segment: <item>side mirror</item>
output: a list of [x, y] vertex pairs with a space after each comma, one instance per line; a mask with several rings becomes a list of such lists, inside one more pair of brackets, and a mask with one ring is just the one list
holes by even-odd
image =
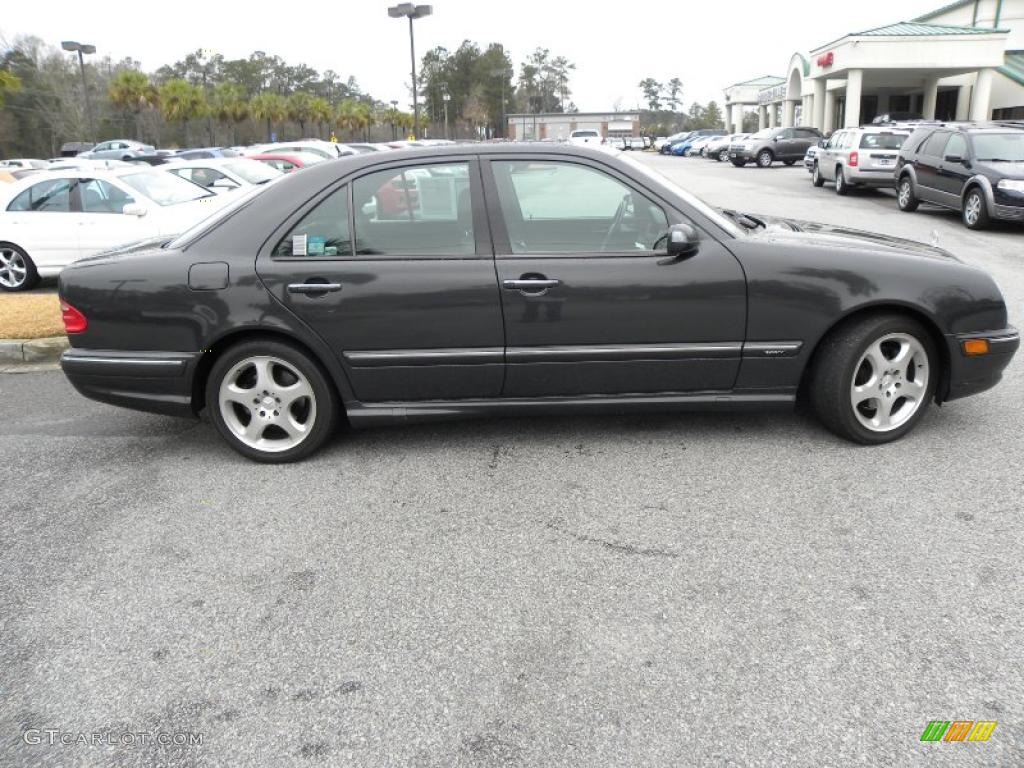
[[699, 249], [700, 240], [698, 232], [692, 225], [685, 223], [671, 225], [668, 233], [667, 242], [667, 253], [671, 259], [679, 259], [694, 255]]
[[133, 202], [124, 205], [122, 210], [123, 214], [141, 217], [145, 216], [147, 213], [147, 209], [143, 204]]
[[963, 163], [963, 157], [956, 155], [947, 155], [943, 158], [946, 162], [955, 163]]
[[824, 138], [820, 138], [817, 143], [818, 147], [823, 148], [827, 147], [828, 139]]

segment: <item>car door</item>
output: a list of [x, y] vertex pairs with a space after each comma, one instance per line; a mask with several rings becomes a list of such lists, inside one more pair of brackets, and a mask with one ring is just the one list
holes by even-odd
[[792, 153], [792, 149], [794, 133], [794, 129], [788, 128], [779, 132], [773, 140], [772, 149], [776, 160], [780, 160], [789, 159]]
[[[393, 160], [382, 170], [378, 164], [332, 186], [288, 217], [258, 256], [257, 271], [270, 292], [331, 346], [343, 363], [358, 400], [366, 402], [498, 397], [504, 372], [502, 319], [490, 238], [482, 200], [478, 161], [461, 156], [449, 159]], [[405, 192], [398, 199], [390, 196], [395, 187]]]
[[836, 160], [846, 134], [845, 131], [838, 131], [831, 136], [826, 143], [825, 147], [820, 150], [818, 160], [819, 172], [822, 177], [830, 181], [835, 179], [835, 174]]
[[745, 282], [738, 261], [705, 230], [698, 254], [683, 260], [668, 259], [662, 246], [669, 224], [689, 221], [685, 213], [600, 161], [535, 155], [495, 156], [486, 159], [484, 171], [505, 326], [507, 368], [503, 396], [518, 397], [729, 390], [735, 383], [745, 328]]
[[154, 217], [143, 217], [123, 213], [124, 206], [136, 202], [133, 196], [118, 186], [106, 180], [81, 178], [72, 197], [73, 217], [79, 227], [79, 253], [84, 257], [124, 244], [144, 239], [157, 233], [154, 227]]
[[966, 139], [962, 133], [951, 133], [942, 152], [938, 165], [936, 185], [938, 191], [945, 199], [947, 205], [958, 206], [964, 185], [972, 175], [969, 165], [968, 149]]
[[72, 195], [78, 180], [72, 177], [62, 177], [40, 181], [24, 190], [11, 201], [0, 219], [0, 229], [4, 233], [0, 236], [23, 248], [38, 267], [60, 267], [75, 261], [79, 255], [79, 235], [77, 222], [72, 211]]
[[802, 159], [808, 148], [817, 141], [818, 136], [815, 132], [802, 128], [796, 128], [791, 152], [790, 159]]
[[916, 178], [915, 194], [922, 200], [934, 203], [946, 204], [945, 197], [939, 187], [939, 168], [943, 151], [951, 133], [947, 131], [934, 131], [923, 144], [914, 163]]

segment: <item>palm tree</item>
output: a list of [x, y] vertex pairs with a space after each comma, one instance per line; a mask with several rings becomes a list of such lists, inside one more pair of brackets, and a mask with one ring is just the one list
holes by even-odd
[[342, 130], [354, 130], [358, 120], [356, 113], [356, 102], [352, 99], [344, 99], [338, 106], [335, 115], [335, 121], [337, 126]]
[[314, 97], [310, 102], [310, 117], [311, 121], [317, 124], [319, 137], [323, 137], [324, 130], [323, 129], [325, 123], [329, 123], [332, 119], [333, 115], [331, 105], [325, 98], [319, 97]]
[[249, 108], [251, 116], [257, 120], [265, 120], [267, 129], [267, 142], [273, 141], [273, 123], [282, 121], [286, 115], [286, 107], [284, 99], [277, 93], [269, 91], [264, 91], [253, 98], [250, 103]]
[[206, 110], [206, 106], [204, 93], [200, 87], [189, 83], [183, 79], [175, 78], [163, 83], [159, 90], [159, 101], [161, 114], [167, 122], [181, 122], [184, 132], [185, 145], [190, 145], [189, 120], [204, 116]]
[[301, 138], [308, 138], [306, 135], [306, 125], [312, 118], [312, 114], [311, 105], [312, 99], [310, 95], [301, 91], [296, 91], [288, 96], [286, 104], [286, 111], [288, 119], [298, 123], [300, 127]]
[[245, 100], [243, 88], [235, 83], [225, 81], [216, 85], [212, 93], [211, 106], [211, 114], [222, 124], [231, 123], [231, 139], [233, 144], [237, 142], [237, 125], [249, 117], [249, 107]]
[[402, 114], [396, 107], [392, 106], [383, 111], [381, 117], [381, 121], [390, 125], [392, 129], [392, 141], [397, 140], [397, 126], [401, 125], [401, 120]]
[[355, 105], [354, 113], [355, 117], [353, 128], [363, 131], [363, 139], [369, 141], [369, 130], [375, 123], [375, 114], [372, 105], [364, 101], [358, 101]]
[[108, 90], [108, 97], [112, 104], [125, 111], [129, 111], [134, 115], [135, 138], [141, 140], [140, 116], [143, 109], [154, 107], [158, 102], [158, 94], [156, 89], [150, 82], [148, 76], [141, 72], [131, 69], [124, 69], [117, 73], [111, 81]]

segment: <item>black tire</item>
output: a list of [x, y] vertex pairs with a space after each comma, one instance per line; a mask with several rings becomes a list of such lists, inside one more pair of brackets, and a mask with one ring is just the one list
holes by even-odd
[[815, 162], [812, 169], [811, 178], [813, 186], [818, 188], [823, 187], [825, 181], [820, 172], [819, 164]]
[[784, 160], [783, 162], [784, 166], [788, 167], [793, 165], [797, 161], [790, 159], [792, 160]]
[[728, 149], [723, 149], [717, 154], [716, 159], [719, 162], [724, 162], [728, 160]]
[[741, 168], [746, 165], [746, 161], [738, 159], [734, 159], [730, 162], [736, 167]]
[[[11, 292], [27, 291], [35, 287], [40, 280], [36, 266], [26, 251], [13, 243], [0, 242], [0, 286], [0, 290]], [[7, 268], [7, 264], [12, 265], [12, 269]]]
[[837, 195], [842, 196], [848, 195], [851, 190], [851, 186], [845, 179], [845, 174], [842, 166], [836, 166], [835, 173], [835, 190]]
[[[339, 398], [333, 383], [317, 361], [293, 345], [269, 339], [243, 342], [224, 351], [213, 364], [207, 380], [205, 396], [206, 408], [211, 420], [223, 439], [236, 451], [250, 459], [266, 463], [287, 463], [305, 458], [320, 448], [333, 435], [341, 407]], [[306, 378], [312, 391], [315, 409], [309, 434], [296, 445], [286, 450], [276, 451], [261, 450], [243, 442], [226, 423], [220, 407], [219, 392], [224, 379], [237, 364], [254, 356], [268, 356], [280, 359], [296, 369]]]
[[[964, 197], [962, 204], [961, 217], [964, 224], [967, 228], [974, 230], [980, 230], [988, 228], [990, 224], [990, 220], [985, 197], [980, 188], [975, 186], [970, 189]], [[976, 209], [971, 208], [976, 205]]]
[[756, 155], [756, 162], [759, 168], [768, 168], [774, 163], [774, 155], [769, 149], [763, 149]]
[[[895, 441], [911, 431], [924, 414], [933, 399], [940, 372], [939, 357], [930, 333], [918, 320], [904, 315], [887, 313], [866, 316], [841, 325], [832, 331], [822, 342], [815, 355], [810, 378], [809, 397], [812, 408], [824, 426], [837, 435], [851, 441], [867, 445], [875, 445]], [[850, 395], [859, 363], [869, 346], [885, 336], [896, 333], [908, 335], [917, 340], [925, 350], [929, 372], [925, 392], [917, 409], [899, 426], [887, 432], [874, 431], [864, 426], [857, 417]]]
[[917, 210], [919, 202], [914, 191], [913, 183], [909, 175], [905, 175], [899, 179], [897, 186], [897, 203], [900, 210], [906, 212], [913, 212]]

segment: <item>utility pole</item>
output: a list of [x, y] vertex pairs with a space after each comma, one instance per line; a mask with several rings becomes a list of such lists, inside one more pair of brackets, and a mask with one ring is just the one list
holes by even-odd
[[84, 66], [84, 58], [83, 54], [94, 54], [96, 50], [95, 46], [91, 44], [82, 44], [75, 41], [62, 41], [62, 49], [69, 52], [77, 52], [79, 62], [89, 130], [91, 140], [95, 141], [95, 126]]

